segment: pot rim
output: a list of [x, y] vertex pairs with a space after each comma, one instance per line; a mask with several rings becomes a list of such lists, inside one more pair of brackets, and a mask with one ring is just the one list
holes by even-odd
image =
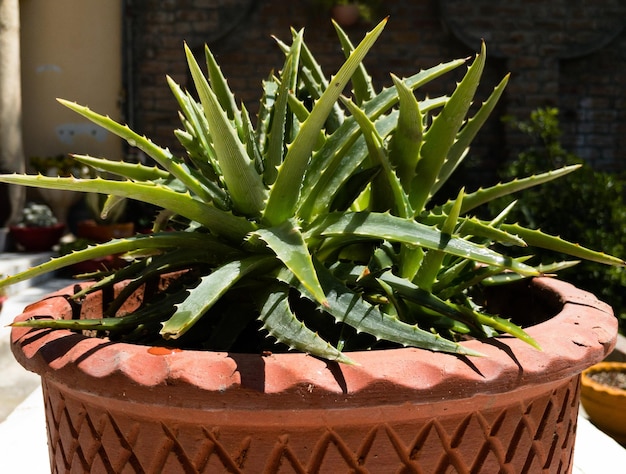
[[603, 361], [597, 363], [583, 371], [581, 375], [581, 382], [582, 386], [591, 390], [598, 392], [602, 392], [616, 397], [620, 397], [626, 399], [626, 390], [617, 388], [604, 384], [598, 382], [591, 378], [589, 374], [606, 371], [613, 371], [626, 372], [626, 362], [608, 361]]
[[[148, 346], [112, 342], [63, 330], [12, 328], [12, 349], [17, 360], [27, 369], [77, 389], [93, 392], [93, 377], [106, 381], [98, 390], [104, 394], [116, 392], [132, 398], [139, 386], [163, 387], [170, 391], [172, 397], [178, 396], [180, 387], [194, 386], [200, 398], [227, 396], [229, 404], [249, 404], [260, 395], [272, 395], [273, 403], [280, 407], [280, 397], [297, 394], [310, 402], [322, 404], [339, 399], [349, 402], [365, 403], [382, 389], [388, 403], [404, 403], [408, 398], [426, 403], [441, 401], [442, 396], [467, 398], [480, 394], [496, 394], [571, 378], [605, 357], [614, 347], [617, 335], [617, 321], [610, 307], [591, 294], [559, 280], [542, 277], [529, 281], [533, 291], [548, 292], [562, 302], [562, 310], [551, 319], [527, 328], [527, 332], [544, 348], [541, 352], [514, 337], [500, 336], [484, 342], [473, 340], [461, 343], [487, 356], [471, 358], [413, 348], [350, 352], [350, 357], [360, 365], [350, 366], [324, 361], [302, 353], [258, 354], [239, 354], [190, 350], [151, 354]], [[16, 321], [51, 313], [59, 303], [67, 315], [71, 309], [62, 294], [73, 294], [70, 286], [26, 308]]]
[[18, 232], [27, 229], [35, 230], [40, 229], [49, 230], [53, 229], [55, 230], [65, 228], [65, 223], [57, 223], [52, 225], [42, 226], [34, 226], [18, 225], [20, 224], [8, 226], [9, 232]]

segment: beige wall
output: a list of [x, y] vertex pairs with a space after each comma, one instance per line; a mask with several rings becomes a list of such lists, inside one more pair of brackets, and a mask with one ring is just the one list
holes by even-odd
[[107, 132], [60, 105], [55, 99], [59, 97], [74, 101], [120, 120], [120, 110], [122, 47], [122, 23], [121, 0], [21, 0], [21, 12], [23, 127], [25, 156], [50, 156], [62, 153], [87, 153], [97, 156], [120, 157], [122, 152], [121, 141]]

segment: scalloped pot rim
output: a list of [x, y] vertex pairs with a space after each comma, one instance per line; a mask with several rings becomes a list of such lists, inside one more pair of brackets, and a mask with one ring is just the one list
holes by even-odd
[[[528, 328], [528, 332], [543, 348], [539, 351], [515, 338], [503, 336], [484, 342], [468, 341], [463, 344], [486, 355], [470, 358], [410, 348], [350, 353], [350, 357], [360, 365], [350, 366], [328, 362], [300, 353], [254, 355], [196, 351], [164, 350], [88, 337], [65, 330], [47, 330], [27, 328], [12, 328], [13, 351], [18, 361], [27, 369], [79, 391], [131, 400], [140, 399], [145, 388], [165, 390], [165, 395], [158, 395], [162, 403], [184, 396], [185, 404], [206, 403], [214, 398], [217, 405], [280, 408], [285, 400], [297, 397], [316, 407], [336, 406], [339, 400], [343, 406], [379, 404], [381, 390], [386, 404], [398, 404], [409, 400], [430, 403], [452, 398], [468, 398], [480, 394], [497, 394], [567, 379], [604, 358], [614, 348], [617, 332], [617, 321], [610, 307], [590, 294], [557, 279], [534, 278], [531, 287], [534, 291], [550, 291], [562, 304], [562, 310], [553, 318]], [[30, 306], [15, 321], [53, 313], [55, 318], [69, 317], [71, 311], [66, 299], [62, 297], [49, 297]], [[72, 294], [72, 285], [52, 295]]]
[[599, 372], [608, 372], [615, 371], [626, 372], [626, 362], [612, 361], [603, 361], [605, 362], [600, 362], [584, 370], [582, 376], [583, 385], [587, 386], [594, 391], [608, 394], [615, 397], [619, 397], [626, 400], [626, 389], [623, 389], [598, 382], [590, 376], [593, 374]]

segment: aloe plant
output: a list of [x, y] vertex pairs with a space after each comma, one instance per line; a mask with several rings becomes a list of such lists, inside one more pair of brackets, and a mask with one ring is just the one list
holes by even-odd
[[[167, 81], [180, 107], [181, 128], [174, 133], [188, 154], [180, 157], [109, 118], [63, 99], [64, 105], [142, 150], [154, 160], [154, 167], [76, 154], [78, 162], [119, 179], [2, 175], [0, 182], [110, 195], [104, 213], [121, 198], [141, 200], [163, 209], [151, 234], [115, 240], [62, 256], [2, 281], [3, 286], [89, 259], [114, 253], [125, 253], [130, 265], [113, 273], [99, 272], [96, 283], [74, 297], [126, 280], [128, 285], [102, 319], [93, 321], [55, 321], [41, 319], [19, 323], [28, 326], [95, 330], [113, 339], [155, 344], [186, 345], [214, 350], [249, 351], [292, 349], [350, 364], [349, 351], [376, 347], [407, 346], [470, 355], [479, 355], [457, 342], [464, 337], [484, 338], [507, 332], [537, 347], [524, 330], [506, 319], [487, 313], [472, 297], [475, 287], [546, 274], [573, 264], [571, 260], [534, 268], [528, 257], [510, 257], [493, 248], [536, 246], [607, 264], [624, 265], [624, 261], [506, 221], [507, 208], [488, 222], [470, 214], [485, 202], [561, 177], [577, 169], [572, 166], [470, 192], [461, 189], [454, 200], [435, 206], [433, 198], [467, 154], [468, 146], [495, 106], [508, 81], [506, 76], [470, 118], [470, 110], [485, 62], [484, 44], [451, 95], [417, 100], [416, 89], [466, 64], [467, 60], [449, 61], [402, 79], [392, 75], [393, 87], [376, 91], [362, 61], [385, 27], [383, 20], [355, 47], [345, 33], [335, 24], [347, 60], [329, 81], [304, 41], [302, 31], [292, 31], [291, 44], [278, 42], [286, 57], [281, 71], [265, 79], [256, 122], [237, 102], [210, 50], [206, 48], [207, 77], [187, 47], [185, 52], [199, 101], [168, 77]], [[168, 289], [130, 315], [116, 315], [121, 300], [139, 286], [176, 271], [183, 271]]]

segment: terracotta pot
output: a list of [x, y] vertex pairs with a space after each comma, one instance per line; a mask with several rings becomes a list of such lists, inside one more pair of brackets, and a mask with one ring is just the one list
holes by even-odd
[[626, 373], [626, 362], [600, 362], [582, 372], [581, 402], [590, 419], [596, 426], [626, 447], [626, 390], [602, 384], [592, 379], [591, 375], [598, 372], [609, 371], [617, 371]]
[[93, 220], [86, 220], [78, 223], [77, 230], [77, 236], [83, 238], [97, 242], [106, 242], [115, 238], [129, 237], [134, 235], [134, 222], [111, 224], [98, 224]]
[[[508, 287], [498, 298], [529, 314], [544, 306], [556, 311], [556, 316], [527, 329], [542, 346], [542, 353], [512, 337], [498, 337], [486, 342], [470, 341], [462, 343], [486, 355], [472, 359], [410, 348], [350, 353], [357, 366], [345, 366], [297, 353], [260, 355], [173, 350], [112, 342], [62, 330], [12, 329], [12, 349], [19, 363], [42, 376], [52, 472], [320, 472], [421, 472], [425, 473], [472, 472], [571, 472], [579, 399], [580, 371], [603, 359], [615, 344], [618, 323], [609, 306], [568, 284], [543, 278]], [[18, 320], [52, 314], [55, 318], [71, 318], [73, 312], [65, 296], [72, 287], [27, 308]], [[84, 317], [98, 317], [102, 296], [95, 294], [81, 306]]]
[[50, 250], [55, 245], [59, 242], [65, 231], [65, 224], [55, 224], [57, 225], [42, 227], [30, 227], [14, 226], [10, 227], [10, 234], [17, 246], [19, 250], [31, 252], [41, 252]]
[[331, 15], [334, 20], [341, 26], [345, 27], [350, 26], [356, 24], [360, 17], [360, 13], [358, 5], [354, 4], [349, 4], [345, 5], [336, 5], [332, 7], [331, 11]]

